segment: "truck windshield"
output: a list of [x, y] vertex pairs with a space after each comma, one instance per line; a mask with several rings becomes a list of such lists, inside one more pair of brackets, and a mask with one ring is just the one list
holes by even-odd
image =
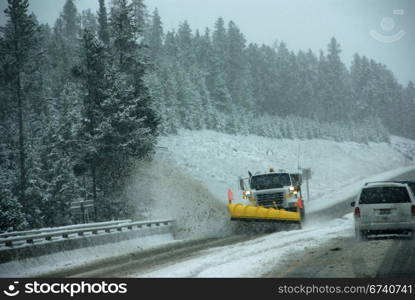
[[367, 188], [363, 190], [361, 194], [359, 204], [372, 204], [393, 203], [404, 203], [411, 202], [406, 188], [402, 187], [376, 187], [374, 188]]
[[251, 179], [250, 185], [252, 189], [259, 190], [273, 189], [277, 188], [281, 188], [285, 186], [290, 186], [291, 182], [290, 177], [288, 173], [281, 173], [279, 174], [270, 174], [253, 176]]

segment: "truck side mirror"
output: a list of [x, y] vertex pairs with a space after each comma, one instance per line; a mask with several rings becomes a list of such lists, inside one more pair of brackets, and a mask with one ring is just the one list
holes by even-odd
[[244, 180], [241, 178], [239, 178], [239, 180], [240, 190], [244, 191], [245, 189]]
[[356, 203], [354, 200], [352, 203], [351, 201], [351, 207], [354, 207]]

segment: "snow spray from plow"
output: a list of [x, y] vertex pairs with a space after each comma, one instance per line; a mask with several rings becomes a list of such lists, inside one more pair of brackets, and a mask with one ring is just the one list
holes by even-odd
[[164, 161], [159, 160], [141, 164], [137, 169], [137, 173], [134, 177], [134, 181], [130, 185], [129, 197], [135, 200], [139, 209], [146, 208], [146, 218], [158, 218], [164, 216], [176, 220], [176, 239], [193, 239], [225, 236], [232, 233], [232, 225], [228, 217], [226, 210], [226, 203], [216, 197], [200, 182], [195, 179], [185, 170], [174, 165], [174, 162]]

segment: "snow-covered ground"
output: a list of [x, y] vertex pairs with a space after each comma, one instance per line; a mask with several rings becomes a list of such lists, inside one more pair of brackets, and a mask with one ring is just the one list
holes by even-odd
[[279, 232], [249, 241], [222, 247], [211, 248], [206, 250], [200, 251], [190, 258], [161, 268], [156, 267], [149, 272], [144, 273], [132, 274], [131, 277], [153, 277], [157, 278], [174, 277], [200, 277], [204, 278], [215, 277], [258, 277], [275, 270], [281, 264], [292, 258], [295, 253], [315, 247], [333, 238], [343, 236], [349, 236], [353, 234], [352, 221], [352, 213], [345, 217], [321, 224], [314, 223], [313, 225], [301, 230]]
[[166, 245], [175, 242], [171, 234], [160, 234], [153, 236], [147, 236], [119, 242], [112, 244], [107, 244], [67, 251], [63, 251], [52, 254], [0, 264], [0, 277], [34, 277], [41, 274], [67, 268], [81, 266], [93, 261], [115, 256], [120, 256], [139, 251], [148, 250], [162, 245]]

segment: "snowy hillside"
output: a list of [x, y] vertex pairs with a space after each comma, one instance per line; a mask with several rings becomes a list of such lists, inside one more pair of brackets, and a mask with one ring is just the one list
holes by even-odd
[[[413, 159], [415, 155], [415, 141], [393, 136], [391, 144], [383, 143], [358, 144], [351, 142], [341, 143], [324, 140], [278, 140], [255, 136], [235, 136], [209, 131], [189, 131], [183, 130], [178, 135], [161, 138], [159, 143], [160, 149], [153, 163], [139, 173], [133, 183], [134, 195], [147, 191], [146, 198], [151, 199], [153, 208], [151, 214], [155, 217], [174, 217], [178, 219], [185, 231], [191, 235], [217, 234], [230, 228], [226, 209], [227, 189], [231, 188], [239, 199], [237, 177], [242, 176], [246, 177], [249, 172], [264, 171], [271, 167], [278, 169], [297, 170], [298, 156], [301, 168], [312, 168], [313, 176], [310, 182], [311, 200], [307, 207], [309, 211], [322, 208], [353, 194], [367, 180], [379, 180], [393, 177], [395, 173], [402, 172], [402, 168], [415, 166]], [[383, 176], [372, 177], [385, 172]]]
[[365, 177], [412, 164], [415, 166], [415, 161], [411, 161], [410, 157], [415, 158], [415, 142], [404, 138], [392, 137], [392, 144], [372, 143], [367, 145], [350, 142], [341, 143], [324, 140], [278, 140], [254, 136], [236, 136], [207, 131], [181, 131], [179, 135], [162, 138], [159, 145], [169, 149], [165, 151], [160, 151], [159, 158], [168, 159], [184, 169], [207, 186], [215, 196], [226, 201], [226, 190], [230, 188], [237, 190], [237, 176], [247, 177], [248, 172], [264, 171], [270, 168], [285, 169], [296, 172], [299, 158], [301, 168], [312, 168], [313, 176], [310, 185], [313, 199], [317, 199], [321, 194], [326, 194], [328, 189], [342, 187]]

